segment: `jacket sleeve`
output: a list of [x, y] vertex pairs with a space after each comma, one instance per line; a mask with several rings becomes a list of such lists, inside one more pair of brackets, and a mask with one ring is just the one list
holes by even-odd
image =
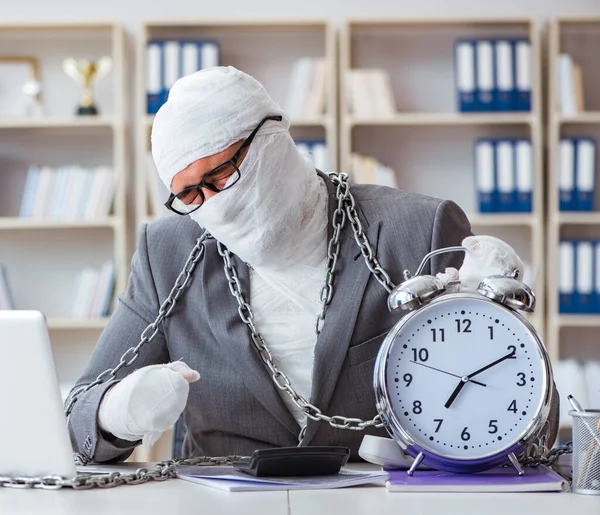
[[[99, 374], [118, 365], [121, 357], [127, 350], [138, 345], [145, 328], [154, 321], [158, 313], [159, 303], [148, 255], [147, 240], [147, 227], [143, 226], [138, 247], [133, 257], [130, 277], [126, 291], [120, 296], [118, 305], [98, 341], [88, 364], [71, 392], [94, 381]], [[99, 406], [105, 392], [119, 380], [138, 368], [153, 364], [165, 363], [169, 361], [169, 354], [161, 327], [153, 340], [142, 347], [139, 356], [131, 366], [122, 368], [117, 375], [115, 380], [95, 386], [87, 392], [79, 395], [67, 420], [73, 449], [98, 462], [126, 459], [140, 442], [132, 442], [116, 438], [102, 432], [98, 426], [97, 417]]]
[[[451, 201], [442, 201], [438, 205], [435, 215], [432, 233], [431, 251], [447, 247], [456, 246], [460, 246], [465, 238], [472, 235], [470, 223], [461, 208], [455, 203]], [[431, 264], [430, 273], [434, 275], [440, 272], [444, 272], [446, 267], [452, 267], [459, 269], [462, 263], [464, 256], [464, 252], [453, 252], [434, 256], [431, 260]]]

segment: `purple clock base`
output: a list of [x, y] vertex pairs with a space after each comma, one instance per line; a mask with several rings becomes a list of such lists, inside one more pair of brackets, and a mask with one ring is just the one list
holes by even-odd
[[[444, 458], [438, 455], [434, 454], [418, 445], [412, 445], [406, 448], [404, 452], [415, 458], [422, 452], [424, 457], [421, 463], [437, 470], [455, 473], [472, 473], [481, 472], [497, 466], [505, 464], [509, 462], [508, 454], [513, 453], [518, 457], [523, 450], [521, 444], [517, 443], [511, 447], [502, 451], [502, 452], [485, 458], [464, 460]], [[418, 475], [418, 470], [413, 473]]]

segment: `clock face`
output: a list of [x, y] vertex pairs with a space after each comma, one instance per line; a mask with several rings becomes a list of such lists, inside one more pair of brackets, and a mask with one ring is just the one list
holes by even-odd
[[383, 349], [387, 349], [384, 373], [386, 400], [396, 421], [413, 441], [426, 450], [454, 459], [474, 460], [494, 455], [509, 447], [524, 436], [546, 402], [549, 377], [541, 344], [529, 326], [507, 309], [487, 299], [460, 295], [444, 297], [408, 315], [389, 335]]

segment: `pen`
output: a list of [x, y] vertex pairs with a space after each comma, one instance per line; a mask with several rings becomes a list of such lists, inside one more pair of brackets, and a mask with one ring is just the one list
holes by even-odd
[[585, 412], [585, 411], [579, 403], [573, 396], [574, 395], [568, 394], [567, 398], [574, 410], [580, 412]]

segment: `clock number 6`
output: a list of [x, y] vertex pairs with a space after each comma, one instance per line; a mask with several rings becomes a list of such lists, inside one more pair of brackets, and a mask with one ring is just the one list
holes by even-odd
[[468, 441], [470, 438], [471, 437], [470, 433], [467, 432], [468, 427], [465, 427], [462, 432], [461, 435], [461, 439], [464, 441]]

